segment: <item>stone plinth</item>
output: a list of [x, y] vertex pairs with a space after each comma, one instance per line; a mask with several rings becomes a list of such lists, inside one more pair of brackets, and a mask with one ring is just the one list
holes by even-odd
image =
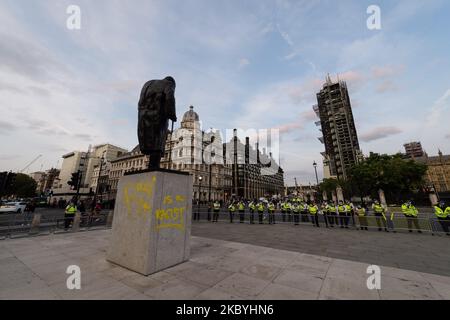
[[185, 173], [160, 169], [156, 171], [148, 171], [125, 176], [119, 181], [112, 228], [112, 236], [107, 256], [107, 260], [144, 275], [149, 275], [185, 261], [189, 259], [192, 203], [192, 178], [189, 174]]

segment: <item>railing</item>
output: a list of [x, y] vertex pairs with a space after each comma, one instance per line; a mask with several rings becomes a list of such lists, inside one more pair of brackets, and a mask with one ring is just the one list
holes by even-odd
[[107, 211], [95, 216], [77, 214], [73, 217], [65, 218], [67, 217], [44, 217], [40, 214], [35, 214], [29, 217], [25, 216], [10, 215], [4, 215], [0, 216], [0, 240], [8, 238], [13, 238], [38, 235], [44, 235], [70, 232], [94, 230], [110, 228], [112, 223], [112, 211]]
[[[444, 229], [443, 223], [450, 227], [450, 218], [445, 221], [441, 221], [435, 217], [434, 213], [427, 213], [419, 214], [419, 218], [410, 218], [406, 217], [400, 212], [392, 212], [380, 217], [376, 216], [372, 213], [370, 213], [364, 217], [360, 217], [356, 215], [341, 216], [337, 214], [329, 215], [317, 214], [318, 222], [321, 227], [327, 226], [340, 227], [346, 227], [359, 230], [379, 230], [384, 231], [385, 229], [391, 232], [421, 232], [433, 234], [444, 234], [448, 233]], [[273, 215], [273, 222], [276, 224], [282, 224], [315, 225], [314, 216], [308, 213], [301, 212], [297, 216], [293, 213], [281, 213], [279, 209]], [[198, 208], [193, 206], [193, 222], [197, 221], [204, 222], [213, 221], [214, 215], [213, 209], [208, 212], [207, 208], [201, 208], [197, 216]], [[244, 213], [243, 223], [249, 223], [252, 221], [256, 224], [260, 224], [260, 216], [256, 210], [252, 215], [247, 208]], [[222, 208], [219, 212], [217, 220], [221, 222], [230, 222], [230, 213]], [[261, 223], [265, 224], [269, 224], [269, 214], [266, 209], [262, 215]], [[236, 210], [233, 215], [233, 223], [240, 223], [241, 214]]]

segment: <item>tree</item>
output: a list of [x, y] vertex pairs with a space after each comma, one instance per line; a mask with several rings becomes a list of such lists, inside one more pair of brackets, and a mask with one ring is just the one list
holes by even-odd
[[424, 164], [416, 162], [412, 160], [405, 160], [400, 153], [392, 156], [386, 155], [382, 155], [371, 153], [369, 157], [364, 161], [355, 165], [350, 171], [349, 183], [357, 194], [362, 197], [368, 195], [376, 198], [379, 189], [384, 190], [387, 199], [397, 201], [409, 196], [418, 190], [423, 183], [423, 179], [428, 167]]
[[26, 174], [18, 173], [16, 177], [15, 181], [12, 187], [9, 195], [14, 195], [18, 197], [24, 197], [22, 198], [30, 197], [34, 197], [36, 194], [36, 189], [37, 185], [36, 181], [27, 175]]

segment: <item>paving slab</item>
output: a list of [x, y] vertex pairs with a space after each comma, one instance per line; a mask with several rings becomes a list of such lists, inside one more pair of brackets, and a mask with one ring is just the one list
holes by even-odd
[[[105, 260], [110, 230], [100, 230], [87, 232], [44, 236], [31, 239], [9, 239], [0, 241], [0, 299], [209, 299], [213, 300], [258, 299], [292, 299], [296, 300], [311, 299], [362, 299], [366, 300], [391, 299], [450, 299], [450, 277], [446, 275], [449, 265], [444, 265], [446, 258], [430, 249], [429, 256], [431, 260], [424, 262], [423, 257], [415, 253], [409, 253], [394, 260], [378, 255], [379, 250], [372, 247], [368, 251], [371, 256], [357, 261], [308, 253], [310, 248], [289, 250], [274, 247], [281, 245], [279, 241], [270, 248], [247, 243], [238, 243], [225, 240], [193, 236], [191, 240], [192, 258], [188, 261], [148, 276], [143, 276]], [[381, 290], [371, 290], [367, 289], [368, 266], [379, 261], [388, 261], [388, 265], [378, 264], [381, 270]], [[81, 290], [68, 290], [66, 283], [68, 276], [66, 270], [69, 265], [78, 265], [81, 269]], [[358, 242], [358, 235], [344, 232], [352, 241], [351, 250], [361, 250], [362, 243]], [[320, 245], [331, 245], [331, 240], [323, 238], [327, 231], [321, 231], [317, 240]], [[408, 260], [409, 266], [416, 266], [420, 271], [401, 268], [403, 259]], [[434, 259], [440, 263], [439, 268], [430, 267]], [[344, 249], [340, 243], [336, 252]], [[386, 243], [377, 238], [376, 243]], [[333, 230], [336, 236], [341, 230]], [[271, 243], [266, 236], [265, 243]], [[307, 242], [314, 243], [314, 237]], [[258, 236], [252, 235], [253, 241]], [[405, 250], [406, 244], [400, 245]]]

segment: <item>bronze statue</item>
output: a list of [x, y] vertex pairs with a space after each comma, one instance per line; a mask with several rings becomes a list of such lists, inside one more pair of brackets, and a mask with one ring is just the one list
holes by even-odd
[[175, 80], [170, 76], [160, 80], [152, 80], [145, 83], [142, 89], [138, 106], [138, 136], [140, 149], [142, 153], [150, 156], [149, 169], [156, 169], [160, 167], [160, 160], [164, 155], [166, 138], [168, 131], [168, 120], [177, 121], [175, 105]]

